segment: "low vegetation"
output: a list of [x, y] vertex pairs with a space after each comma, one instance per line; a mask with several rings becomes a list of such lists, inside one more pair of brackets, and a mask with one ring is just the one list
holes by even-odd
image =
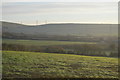
[[98, 57], [88, 56], [75, 55], [69, 54], [63, 54], [45, 53], [30, 52], [14, 51], [3, 51], [3, 78], [72, 78], [70, 77], [75, 78], [118, 78], [118, 58]]
[[68, 54], [84, 55], [93, 56], [98, 56], [113, 57], [118, 57], [118, 46], [116, 42], [116, 44], [114, 43], [103, 43], [87, 42], [78, 42], [62, 41], [47, 41], [31, 40], [21, 40], [7, 39], [3, 39], [2, 50], [18, 51], [22, 51], [37, 52], [53, 53]]
[[15, 39], [3, 39], [3, 43], [12, 44], [19, 44], [31, 46], [31, 45], [34, 46], [45, 46], [58, 45], [65, 45], [78, 44], [96, 44], [96, 42], [82, 42], [68, 41], [53, 41], [47, 40], [49, 41], [41, 40], [29, 40]]

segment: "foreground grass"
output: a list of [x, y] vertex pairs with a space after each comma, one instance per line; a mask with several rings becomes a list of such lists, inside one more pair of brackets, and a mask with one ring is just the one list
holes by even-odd
[[117, 78], [118, 76], [118, 59], [116, 58], [98, 57], [85, 56], [77, 55], [63, 54], [45, 53], [26, 52], [12, 51], [3, 51], [3, 77], [6, 78]]
[[65, 45], [78, 44], [96, 44], [96, 42], [79, 42], [65, 41], [52, 41], [38, 40], [24, 40], [10, 39], [3, 39], [2, 43], [3, 41], [3, 43], [12, 44], [18, 44], [27, 45], [31, 45], [38, 46], [36, 45], [43, 46], [56, 45]]

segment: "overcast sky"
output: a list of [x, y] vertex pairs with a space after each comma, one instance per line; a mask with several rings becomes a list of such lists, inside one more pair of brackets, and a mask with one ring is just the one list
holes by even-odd
[[2, 0], [2, 2], [118, 2], [120, 0]]
[[36, 20], [38, 20], [38, 23], [41, 24], [45, 23], [46, 20], [49, 23], [110, 23], [115, 24], [113, 23], [118, 23], [118, 3], [116, 2], [7, 2], [2, 5], [3, 12], [3, 16], [2, 20], [6, 21], [15, 22], [21, 22], [25, 24], [36, 24]]

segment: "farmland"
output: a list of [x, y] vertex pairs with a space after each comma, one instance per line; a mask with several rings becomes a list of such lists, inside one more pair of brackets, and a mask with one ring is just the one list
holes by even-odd
[[61, 54], [47, 53], [31, 52], [13, 51], [3, 51], [3, 78], [72, 78], [70, 77], [75, 78], [118, 78], [118, 58], [98, 57], [88, 56], [77, 55], [67, 54]]
[[79, 42], [65, 41], [52, 41], [38, 40], [22, 40], [18, 39], [20, 40], [14, 39], [3, 39], [3, 43], [12, 44], [17, 44], [28, 45], [39, 46], [37, 45], [42, 46], [56, 45], [65, 45], [78, 44], [96, 44], [96, 42]]
[[21, 79], [26, 80], [34, 80], [32, 79], [44, 80], [48, 79], [53, 80], [84, 80], [83, 78], [90, 80], [96, 80], [95, 78], [102, 80], [119, 80], [119, 72], [120, 64], [119, 66], [120, 54], [120, 49], [119, 45], [120, 37], [118, 34], [119, 25], [117, 17], [115, 14], [117, 13], [119, 7], [117, 2], [98, 2], [93, 3], [89, 2], [78, 2], [80, 3], [75, 2], [71, 3], [72, 2], [66, 2], [62, 1], [61, 3], [57, 2], [37, 2], [32, 2], [21, 0], [22, 1], [16, 0], [18, 2], [13, 2], [8, 1], [0, 8], [4, 8], [2, 18], [0, 22], [1, 23], [0, 32], [1, 39], [0, 40], [1, 43], [0, 50], [2, 52], [0, 60], [1, 66], [0, 65], [1, 71], [0, 69], [2, 80], [17, 80]]

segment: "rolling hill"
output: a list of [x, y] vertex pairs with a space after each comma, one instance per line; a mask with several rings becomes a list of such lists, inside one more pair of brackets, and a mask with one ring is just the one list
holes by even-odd
[[66, 23], [62, 24], [64, 23], [58, 24], [48, 24], [40, 25], [32, 26], [20, 24], [8, 22], [2, 22], [2, 29], [3, 33], [18, 33], [27, 34], [38, 35], [42, 34], [47, 35], [77, 35], [81, 36], [92, 35], [94, 36], [99, 35], [110, 35], [108, 36], [113, 35], [117, 35], [118, 33], [118, 25], [116, 24], [80, 24]]

